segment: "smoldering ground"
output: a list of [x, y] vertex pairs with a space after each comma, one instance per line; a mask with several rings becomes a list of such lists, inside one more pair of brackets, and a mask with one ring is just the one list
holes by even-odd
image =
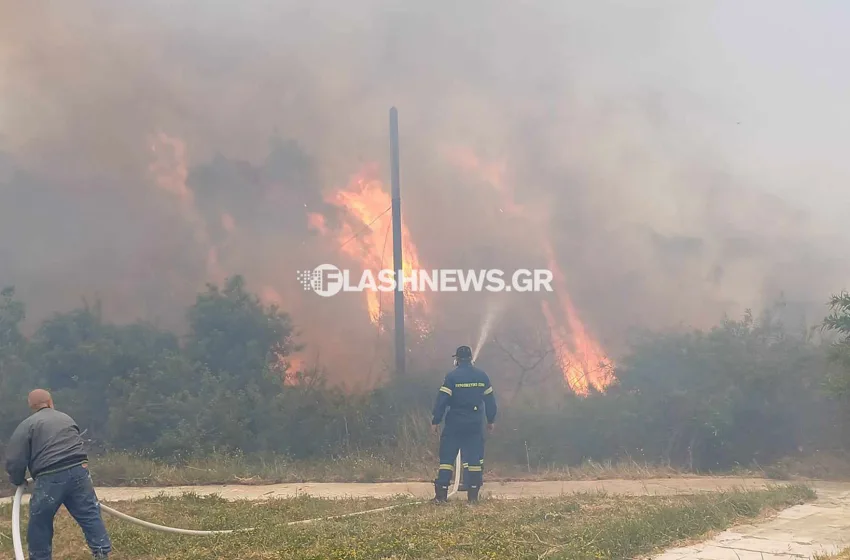
[[[353, 175], [374, 162], [381, 179], [388, 180], [387, 108], [400, 108], [404, 219], [425, 268], [510, 268], [546, 265], [541, 243], [551, 245], [582, 319], [603, 343], [617, 345], [629, 327], [714, 324], [721, 316], [763, 306], [782, 293], [803, 320], [817, 320], [829, 291], [843, 288], [850, 259], [834, 250], [843, 235], [828, 200], [817, 201], [817, 189], [837, 188], [847, 176], [847, 163], [837, 159], [834, 144], [849, 135], [845, 110], [840, 111], [829, 70], [841, 60], [805, 38], [820, 34], [835, 52], [849, 45], [830, 23], [846, 7], [825, 5], [801, 15], [793, 7], [761, 2], [772, 17], [759, 19], [756, 3], [737, 14], [729, 2], [697, 7], [664, 0], [640, 8], [613, 1], [591, 3], [482, 1], [404, 4], [387, 0], [247, 2], [90, 2], [85, 5], [5, 1], [0, 19], [3, 102], [0, 111], [0, 284], [14, 284], [29, 304], [31, 321], [78, 304], [81, 296], [102, 298], [107, 315], [122, 321], [140, 317], [179, 329], [183, 307], [206, 282], [242, 272], [254, 289], [293, 313], [296, 322], [316, 340], [374, 339], [361, 299], [320, 301], [301, 292], [294, 271], [341, 259], [336, 245], [309, 227], [309, 212], [343, 220], [325, 195], [348, 185]], [[437, 330], [474, 333], [483, 316], [482, 298], [440, 293], [434, 319]], [[770, 45], [782, 59], [772, 70], [761, 63]], [[821, 123], [814, 136], [803, 113]], [[793, 21], [794, 32], [778, 33]]]

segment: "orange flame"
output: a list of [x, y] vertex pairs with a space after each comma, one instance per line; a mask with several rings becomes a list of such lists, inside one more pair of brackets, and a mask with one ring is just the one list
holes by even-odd
[[219, 282], [223, 281], [226, 275], [219, 261], [218, 249], [211, 241], [208, 232], [206, 222], [199, 212], [195, 204], [195, 194], [187, 184], [189, 166], [186, 145], [182, 139], [160, 132], [151, 139], [151, 149], [153, 160], [149, 166], [149, 170], [157, 186], [177, 199], [181, 213], [186, 220], [192, 227], [195, 238], [198, 243], [206, 248], [207, 254], [207, 275]]
[[188, 175], [187, 152], [186, 145], [181, 139], [172, 137], [163, 133], [158, 133], [152, 141], [151, 150], [154, 156], [154, 161], [150, 164], [149, 169], [159, 187], [177, 196], [183, 205], [192, 206], [194, 199], [194, 194], [187, 184]]
[[541, 305], [551, 332], [551, 338], [558, 360], [558, 364], [572, 390], [577, 394], [584, 396], [589, 393], [589, 387], [593, 386], [597, 391], [602, 391], [614, 381], [613, 370], [613, 363], [606, 355], [598, 342], [589, 335], [580, 319], [569, 295], [563, 273], [555, 260], [551, 247], [548, 243], [544, 246], [548, 256], [549, 269], [553, 272], [554, 292], [559, 301], [563, 315], [566, 319], [571, 337], [567, 338], [566, 331], [555, 319], [546, 300]]
[[[311, 228], [325, 235], [334, 235], [343, 253], [377, 276], [379, 270], [392, 268], [391, 208], [391, 198], [377, 178], [377, 166], [373, 164], [364, 168], [352, 178], [344, 189], [332, 192], [325, 196], [325, 201], [340, 209], [344, 218], [337, 231], [331, 234], [324, 216], [313, 213], [309, 215], [308, 220]], [[404, 290], [405, 303], [417, 331], [424, 336], [430, 328], [425, 319], [431, 309], [423, 292], [415, 292], [407, 285]], [[390, 292], [366, 290], [365, 294], [369, 320], [383, 331], [383, 317], [388, 313], [384, 310], [392, 309]], [[421, 268], [417, 250], [406, 227], [402, 224], [403, 255], [402, 270], [408, 278], [414, 270]]]
[[298, 373], [304, 371], [305, 363], [303, 358], [296, 356], [290, 356], [283, 362], [286, 368], [286, 372], [283, 379], [284, 385], [293, 386], [298, 385]]
[[[284, 372], [282, 380], [285, 385], [293, 386], [298, 385], [298, 372], [303, 372], [306, 365], [306, 359], [301, 352], [294, 352], [287, 356], [278, 354], [274, 357], [279, 371]], [[273, 287], [267, 285], [262, 287], [259, 293], [259, 298], [264, 305], [274, 305], [278, 307], [283, 307], [284, 299]]]
[[535, 239], [544, 252], [555, 283], [553, 290], [560, 306], [561, 318], [566, 320], [566, 328], [545, 300], [541, 303], [541, 310], [549, 326], [551, 341], [557, 356], [557, 364], [571, 390], [579, 395], [586, 396], [591, 386], [602, 392], [614, 381], [613, 363], [596, 340], [589, 335], [574, 306], [567, 289], [565, 277], [555, 258], [550, 239], [536, 224], [541, 222], [538, 212], [536, 217], [531, 215], [524, 206], [516, 202], [513, 192], [506, 184], [505, 177], [507, 172], [504, 164], [485, 163], [470, 149], [461, 147], [448, 150], [445, 156], [453, 163], [466, 171], [475, 173], [499, 193], [501, 197], [501, 211], [521, 217], [527, 221]]

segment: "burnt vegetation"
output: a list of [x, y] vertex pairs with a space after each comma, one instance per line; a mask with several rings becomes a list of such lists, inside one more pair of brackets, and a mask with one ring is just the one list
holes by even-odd
[[[400, 467], [429, 457], [428, 412], [443, 371], [423, 371], [368, 391], [350, 393], [326, 382], [323, 371], [290, 371], [286, 358], [298, 349], [293, 321], [282, 309], [264, 305], [238, 275], [199, 294], [187, 313], [188, 332], [179, 335], [142, 322], [116, 325], [105, 320], [98, 302], [47, 318], [28, 336], [21, 332], [27, 309], [11, 287], [0, 294], [0, 431], [3, 442], [26, 413], [25, 394], [36, 385], [51, 389], [58, 407], [76, 418], [95, 452], [126, 451], [174, 463], [226, 453], [316, 461], [367, 453]], [[505, 357], [497, 388], [502, 394], [498, 433], [487, 446], [489, 465], [511, 465], [523, 471], [577, 465], [586, 461], [633, 460], [701, 472], [766, 467], [784, 458], [847, 449], [844, 413], [850, 385], [850, 294], [832, 297], [832, 311], [820, 329], [798, 332], [786, 328], [773, 311], [726, 320], [707, 331], [644, 332], [634, 339], [630, 352], [617, 360], [616, 383], [605, 392], [576, 397], [561, 383], [560, 393], [549, 383], [537, 382], [535, 349], [522, 354], [497, 341]]]

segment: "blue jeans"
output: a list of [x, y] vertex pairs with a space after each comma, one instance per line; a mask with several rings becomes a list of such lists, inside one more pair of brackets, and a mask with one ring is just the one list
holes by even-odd
[[105, 558], [111, 550], [111, 542], [101, 517], [99, 505], [88, 469], [82, 465], [58, 472], [39, 476], [35, 481], [29, 507], [28, 546], [30, 560], [51, 560], [54, 517], [59, 508], [63, 504], [82, 529], [87, 543], [95, 558]]

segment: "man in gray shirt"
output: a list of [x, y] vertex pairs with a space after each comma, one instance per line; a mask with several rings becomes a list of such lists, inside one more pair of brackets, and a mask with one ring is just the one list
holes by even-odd
[[88, 459], [78, 426], [70, 416], [55, 410], [52, 398], [46, 390], [36, 389], [29, 394], [28, 403], [33, 413], [18, 426], [11, 438], [6, 450], [6, 470], [13, 485], [25, 484], [27, 468], [35, 482], [29, 506], [28, 545], [30, 560], [51, 560], [54, 516], [63, 504], [81, 527], [94, 558], [105, 559], [111, 551], [111, 542], [100, 514], [100, 509], [88, 469]]

